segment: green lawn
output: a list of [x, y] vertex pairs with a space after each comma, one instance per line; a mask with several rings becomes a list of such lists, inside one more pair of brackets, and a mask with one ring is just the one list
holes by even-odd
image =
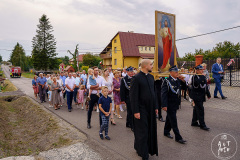
[[34, 74], [29, 72], [23, 72], [21, 75], [26, 78], [30, 78], [33, 79], [34, 78]]

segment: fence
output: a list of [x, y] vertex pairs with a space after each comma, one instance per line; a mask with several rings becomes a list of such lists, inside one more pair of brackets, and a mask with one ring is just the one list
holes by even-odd
[[[229, 58], [227, 59], [222, 59], [221, 65], [222, 63], [223, 67], [225, 73], [224, 78], [222, 82], [222, 85], [227, 86], [236, 86], [240, 87], [240, 58], [233, 58], [235, 62], [235, 64], [233, 61], [232, 65], [228, 66], [226, 65], [229, 63], [230, 59]], [[177, 61], [179, 62], [177, 62], [180, 69], [183, 64], [184, 64], [183, 68], [189, 69], [190, 68], [194, 68], [195, 66], [195, 61]], [[215, 62], [216, 64], [216, 60], [203, 60], [203, 63], [207, 64], [207, 70], [210, 72], [208, 73], [212, 73], [212, 66]], [[183, 63], [185, 62], [185, 64]]]

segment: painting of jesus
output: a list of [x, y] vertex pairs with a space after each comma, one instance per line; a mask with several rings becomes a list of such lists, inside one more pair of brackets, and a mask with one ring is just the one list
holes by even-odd
[[156, 18], [156, 31], [157, 41], [158, 61], [158, 68], [162, 70], [162, 71], [169, 70], [167, 69], [171, 67], [170, 66], [174, 65], [174, 57], [175, 47], [174, 49], [175, 43], [175, 15], [170, 14], [157, 11]]

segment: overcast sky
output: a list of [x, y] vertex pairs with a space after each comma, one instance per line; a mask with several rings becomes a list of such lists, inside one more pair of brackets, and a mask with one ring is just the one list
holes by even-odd
[[[71, 56], [67, 53], [67, 49], [73, 51], [76, 45], [79, 44], [79, 52], [92, 52], [97, 53], [101, 52], [115, 34], [119, 31], [133, 31], [137, 33], [155, 34], [155, 10], [171, 13], [176, 15], [176, 39], [236, 26], [240, 25], [240, 0], [161, 0], [0, 0], [0, 53], [4, 60], [8, 60], [10, 56], [11, 51], [18, 41], [24, 48], [27, 55], [31, 55], [31, 42], [36, 33], [37, 25], [42, 14], [46, 14], [52, 24], [54, 31], [53, 33], [57, 42], [57, 50], [58, 56]], [[203, 48], [204, 50], [211, 49], [219, 42], [227, 40], [236, 43], [240, 42], [240, 28], [206, 36], [176, 42], [179, 53], [181, 57], [186, 53], [195, 51], [195, 49]]]

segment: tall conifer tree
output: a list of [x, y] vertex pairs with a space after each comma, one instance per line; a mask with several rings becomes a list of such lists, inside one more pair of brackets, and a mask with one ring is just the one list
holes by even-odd
[[39, 20], [39, 24], [37, 25], [37, 29], [36, 31], [37, 33], [35, 37], [33, 37], [32, 44], [32, 49], [33, 47], [32, 54], [34, 68], [38, 70], [40, 69], [47, 70], [49, 67], [49, 60], [57, 55], [56, 50], [56, 39], [55, 39], [53, 34], [51, 33], [54, 31], [52, 26], [50, 23], [49, 19], [44, 13], [41, 18]]

